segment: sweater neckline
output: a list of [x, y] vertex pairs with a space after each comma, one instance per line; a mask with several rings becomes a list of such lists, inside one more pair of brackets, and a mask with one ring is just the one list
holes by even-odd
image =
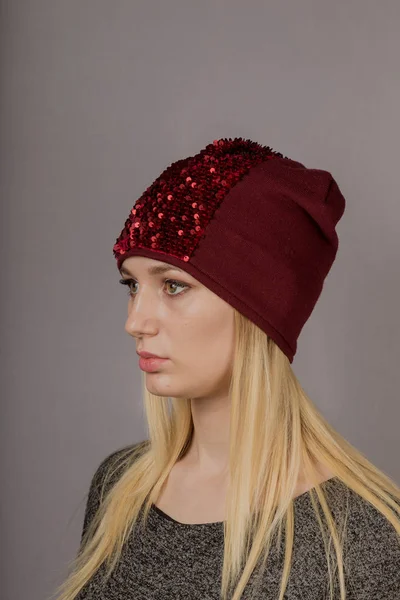
[[[225, 521], [198, 523], [182, 523], [173, 518], [153, 503], [152, 503], [150, 509], [156, 517], [162, 520], [171, 522], [173, 524], [178, 528], [194, 529], [203, 528], [222, 528]], [[300, 505], [302, 502], [310, 497], [310, 491], [316, 488], [313, 487], [293, 499], [294, 506]], [[324, 487], [339, 480], [338, 476], [334, 476], [320, 483], [320, 487]]]

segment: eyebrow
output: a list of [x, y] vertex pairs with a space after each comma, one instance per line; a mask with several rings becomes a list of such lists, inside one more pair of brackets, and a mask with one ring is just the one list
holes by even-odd
[[[169, 265], [164, 264], [162, 265], [158, 265], [151, 267], [149, 267], [148, 272], [150, 275], [161, 274], [171, 270], [181, 271], [179, 272], [185, 273], [185, 271], [184, 271], [178, 267], [176, 267]], [[132, 276], [130, 272], [123, 266], [122, 266], [120, 270], [120, 274], [125, 274], [129, 276]]]

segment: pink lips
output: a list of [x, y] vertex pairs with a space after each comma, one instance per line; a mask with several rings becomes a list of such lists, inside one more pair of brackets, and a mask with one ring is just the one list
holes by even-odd
[[144, 358], [164, 358], [166, 357], [161, 357], [152, 353], [145, 351], [136, 351], [138, 355]]
[[139, 361], [139, 367], [143, 370], [147, 372], [153, 372], [158, 370], [162, 365], [164, 363], [169, 359], [164, 358], [154, 357], [147, 358], [142, 356]]

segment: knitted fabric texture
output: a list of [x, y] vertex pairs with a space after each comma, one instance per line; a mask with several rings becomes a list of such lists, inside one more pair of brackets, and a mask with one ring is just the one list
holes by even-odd
[[[223, 522], [193, 524], [181, 523], [152, 504], [146, 529], [135, 528], [124, 545], [120, 563], [107, 584], [103, 586], [104, 566], [95, 574], [74, 600], [219, 600], [225, 540]], [[343, 553], [346, 595], [347, 600], [400, 600], [400, 548], [399, 537], [390, 522], [368, 502], [351, 490], [339, 478], [332, 478], [322, 483], [336, 525], [340, 531], [347, 509], [349, 513], [346, 523], [346, 540]], [[284, 596], [286, 600], [330, 600], [328, 590], [329, 574], [324, 540], [312, 505], [310, 490], [293, 499], [294, 517], [294, 538], [289, 583]], [[123, 459], [136, 448], [134, 444], [118, 450], [105, 457], [94, 473], [88, 494], [82, 532], [82, 538], [101, 503], [101, 492], [106, 474], [113, 471], [105, 489], [103, 499], [124, 472]], [[256, 573], [253, 573], [242, 596], [242, 600], [277, 600], [284, 561], [285, 533], [278, 550], [274, 542], [271, 546], [267, 566], [259, 591], [253, 595]], [[340, 600], [338, 574], [333, 572], [335, 585], [334, 600]]]
[[195, 155], [174, 162], [150, 185], [135, 203], [113, 248], [119, 270], [125, 258], [138, 255], [165, 262], [183, 269], [257, 325], [274, 340], [292, 363], [297, 349], [297, 340], [321, 293], [324, 281], [334, 261], [338, 248], [338, 238], [335, 228], [345, 209], [345, 200], [334, 178], [328, 171], [310, 168], [254, 141], [241, 138], [222, 138], [209, 144]]

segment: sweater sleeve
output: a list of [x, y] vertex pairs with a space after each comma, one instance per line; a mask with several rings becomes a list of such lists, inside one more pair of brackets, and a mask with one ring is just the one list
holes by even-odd
[[347, 540], [345, 544], [349, 596], [349, 600], [400, 600], [400, 537], [393, 526], [380, 511], [367, 501], [354, 493], [347, 528]]
[[83, 538], [94, 516], [99, 508], [107, 493], [116, 482], [118, 478], [122, 473], [121, 467], [123, 464], [122, 460], [135, 449], [143, 444], [142, 443], [130, 445], [115, 451], [102, 460], [91, 479], [87, 496], [80, 543], [82, 545]]

